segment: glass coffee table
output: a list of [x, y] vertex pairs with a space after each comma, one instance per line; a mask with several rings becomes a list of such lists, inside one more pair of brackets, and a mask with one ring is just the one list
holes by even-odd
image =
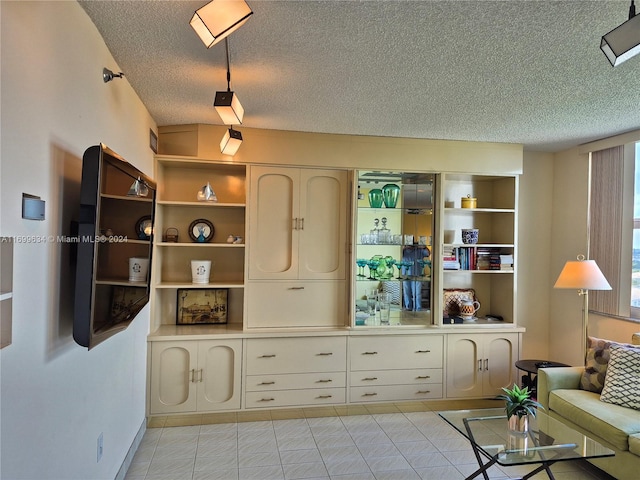
[[529, 430], [528, 434], [515, 434], [508, 431], [505, 409], [501, 408], [488, 409], [464, 410], [438, 412], [439, 416], [445, 420], [469, 440], [480, 468], [466, 478], [471, 480], [481, 474], [488, 480], [487, 470], [496, 463], [501, 466], [539, 465], [522, 479], [527, 479], [544, 470], [550, 479], [554, 477], [549, 467], [555, 462], [611, 456], [615, 453], [596, 441], [557, 420], [553, 419], [539, 409], [536, 418], [530, 418]]

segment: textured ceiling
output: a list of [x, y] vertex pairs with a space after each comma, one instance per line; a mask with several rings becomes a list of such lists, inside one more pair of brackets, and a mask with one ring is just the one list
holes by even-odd
[[[232, 86], [246, 110], [244, 124], [249, 127], [310, 132], [520, 143], [528, 150], [557, 151], [585, 142], [640, 128], [640, 55], [613, 69], [599, 48], [600, 37], [627, 19], [629, 1], [390, 1], [295, 1], [247, 0], [255, 14], [229, 38]], [[224, 41], [207, 50], [188, 24], [193, 12], [207, 1], [81, 1], [119, 65], [104, 65], [113, 70], [122, 70], [159, 125], [198, 123], [221, 124], [211, 104], [216, 90], [226, 90], [226, 65]]]

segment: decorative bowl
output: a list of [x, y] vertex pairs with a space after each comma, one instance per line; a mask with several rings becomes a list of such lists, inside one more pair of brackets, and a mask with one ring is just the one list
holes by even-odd
[[479, 229], [462, 229], [462, 242], [465, 244], [478, 244]]

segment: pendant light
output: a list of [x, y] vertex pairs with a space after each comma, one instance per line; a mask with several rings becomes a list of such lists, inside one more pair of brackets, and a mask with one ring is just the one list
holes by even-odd
[[246, 21], [253, 13], [248, 4], [243, 0], [213, 0], [197, 10], [190, 21], [190, 24], [207, 48], [211, 47], [243, 25]]
[[230, 69], [228, 39], [225, 39], [227, 70], [227, 91], [220, 91], [216, 92], [214, 102], [214, 107], [225, 125], [231, 125], [242, 124], [244, 110], [237, 96], [230, 88], [230, 78], [231, 80]]
[[602, 37], [600, 47], [613, 67], [617, 66], [636, 55], [640, 54], [640, 15], [636, 15], [635, 2], [631, 0], [631, 4], [629, 10], [629, 19]]
[[232, 156], [237, 152], [242, 143], [242, 136], [240, 131], [234, 130], [231, 126], [225, 133], [222, 140], [220, 144], [221, 153]]

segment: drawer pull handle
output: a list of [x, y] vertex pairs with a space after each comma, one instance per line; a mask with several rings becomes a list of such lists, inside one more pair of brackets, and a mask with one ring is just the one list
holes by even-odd
[[321, 356], [330, 356], [334, 354], [331, 352], [322, 352], [316, 355]]
[[379, 353], [377, 351], [373, 351], [369, 352], [370, 351], [367, 351], [363, 352], [363, 355], [375, 355]]
[[299, 287], [289, 287], [288, 290], [303, 290], [306, 288], [302, 286]]
[[487, 371], [489, 370], [488, 363], [488, 359], [484, 359], [484, 370]]
[[321, 395], [316, 398], [320, 399], [325, 399], [332, 398], [332, 395]]
[[258, 401], [263, 402], [268, 402], [273, 401], [276, 399], [272, 398], [263, 398]]
[[275, 384], [275, 381], [270, 381], [266, 382], [262, 382], [258, 385], [271, 385]]
[[416, 351], [416, 353], [431, 353], [431, 351], [429, 350], [420, 350]]
[[379, 379], [376, 377], [367, 377], [362, 379], [364, 380], [362, 381], [374, 381]]
[[428, 390], [421, 390], [416, 393], [418, 394], [428, 394], [431, 392]]
[[427, 379], [432, 378], [428, 375], [424, 375], [426, 376], [418, 376], [417, 379]]
[[321, 379], [316, 382], [317, 383], [328, 383], [332, 382], [332, 379]]
[[266, 355], [262, 355], [258, 358], [272, 358], [276, 357], [276, 354], [264, 354]]
[[371, 396], [375, 396], [378, 394], [376, 393], [364, 393], [363, 396], [366, 397]]
[[195, 369], [191, 369], [190, 372], [190, 379], [191, 383], [195, 383]]
[[478, 371], [482, 371], [482, 360], [478, 360]]

